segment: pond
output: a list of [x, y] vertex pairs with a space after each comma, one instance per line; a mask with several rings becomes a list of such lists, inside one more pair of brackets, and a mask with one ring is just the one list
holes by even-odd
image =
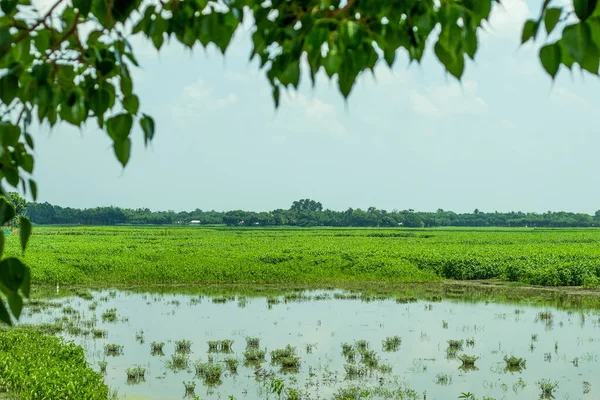
[[[593, 399], [600, 388], [596, 387], [600, 373], [600, 312], [593, 309], [564, 309], [521, 302], [516, 304], [486, 301], [466, 301], [435, 297], [372, 297], [341, 290], [306, 290], [278, 296], [172, 294], [119, 290], [95, 290], [81, 296], [56, 297], [29, 307], [22, 323], [60, 323], [65, 328], [60, 334], [83, 347], [89, 363], [97, 370], [104, 366], [107, 385], [118, 392], [119, 399], [182, 399], [186, 394], [186, 385], [195, 388], [187, 393], [190, 398], [242, 399], [278, 398], [272, 391], [293, 389], [289, 394], [305, 399], [357, 398], [361, 393], [375, 399], [457, 399], [461, 394], [471, 392], [478, 398], [508, 399], [521, 398]], [[163, 343], [162, 351], [152, 348], [152, 342]]]

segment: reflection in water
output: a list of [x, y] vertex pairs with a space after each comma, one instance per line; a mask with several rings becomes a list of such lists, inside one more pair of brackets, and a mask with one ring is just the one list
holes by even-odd
[[202, 398], [241, 399], [267, 398], [267, 392], [292, 389], [303, 398], [331, 398], [344, 392], [351, 396], [368, 393], [374, 398], [397, 398], [456, 399], [463, 393], [471, 392], [479, 398], [486, 396], [497, 399], [554, 397], [574, 399], [592, 398], [595, 388], [591, 385], [600, 374], [600, 314], [595, 310], [575, 311], [525, 303], [512, 304], [483, 301], [463, 301], [433, 296], [420, 300], [415, 297], [366, 297], [357, 293], [337, 291], [305, 291], [284, 295], [244, 296], [231, 293], [216, 295], [145, 293], [126, 291], [95, 291], [90, 294], [51, 300], [53, 307], [41, 300], [22, 320], [27, 323], [52, 323], [59, 319], [56, 331], [84, 347], [89, 363], [99, 371], [105, 371], [107, 384], [123, 398], [148, 399], [177, 399], [194, 394]]

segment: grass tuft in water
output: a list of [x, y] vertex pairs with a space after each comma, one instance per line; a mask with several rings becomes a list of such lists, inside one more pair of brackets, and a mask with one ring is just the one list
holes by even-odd
[[209, 363], [195, 363], [196, 376], [202, 378], [205, 384], [209, 386], [216, 386], [222, 384], [221, 377], [223, 372], [221, 365], [217, 364]]
[[383, 340], [383, 351], [388, 352], [397, 352], [402, 342], [402, 339], [398, 336], [394, 336], [392, 337], [387, 337], [387, 338]]
[[102, 318], [103, 322], [116, 322], [117, 320], [117, 312], [116, 308], [112, 308], [102, 313]]
[[226, 365], [228, 370], [233, 374], [237, 374], [238, 370], [239, 360], [233, 357], [228, 357], [224, 359], [225, 365]]
[[175, 342], [176, 352], [186, 354], [191, 352], [191, 348], [192, 342], [188, 340], [180, 340]]
[[118, 356], [122, 355], [123, 350], [123, 346], [116, 344], [108, 344], [104, 346], [105, 354], [105, 355], [110, 356]]
[[525, 368], [526, 364], [526, 360], [523, 358], [521, 358], [513, 356], [510, 357], [504, 356], [504, 360], [506, 364], [506, 370], [512, 372], [518, 372]]
[[265, 357], [267, 351], [256, 348], [250, 348], [245, 351], [244, 354], [245, 363], [248, 364], [259, 364], [265, 361]]
[[182, 370], [187, 369], [189, 365], [189, 357], [185, 354], [176, 353], [171, 356], [171, 361], [170, 359], [167, 363], [167, 367], [173, 371], [176, 372]]
[[537, 382], [537, 384], [541, 391], [541, 398], [545, 399], [554, 398], [553, 392], [558, 386], [558, 382], [553, 382], [548, 379], [543, 379]]
[[128, 384], [129, 383], [139, 383], [145, 380], [145, 375], [146, 369], [140, 366], [136, 366], [134, 367], [128, 368], [126, 371]]

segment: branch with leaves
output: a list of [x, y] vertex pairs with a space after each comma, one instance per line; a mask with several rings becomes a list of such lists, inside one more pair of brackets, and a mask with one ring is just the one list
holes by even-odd
[[[161, 0], [152, 4], [138, 0], [57, 0], [41, 15], [28, 0], [2, 0], [0, 22], [0, 195], [4, 194], [4, 184], [17, 188], [36, 199], [37, 187], [31, 176], [34, 166], [32, 124], [54, 126], [61, 121], [79, 127], [86, 122], [93, 121], [111, 137], [116, 158], [124, 167], [130, 159], [132, 128], [138, 123], [146, 144], [155, 136], [155, 123], [151, 116], [140, 112], [140, 101], [134, 90], [130, 69], [139, 66], [129, 39], [136, 35], [147, 37], [159, 51], [167, 40], [175, 40], [188, 47], [214, 45], [224, 54], [236, 30], [245, 19], [251, 19], [253, 26], [251, 58], [257, 58], [272, 89], [274, 104], [278, 106], [282, 90], [299, 88], [301, 69], [307, 68], [313, 85], [319, 72], [324, 71], [328, 78], [336, 81], [341, 94], [347, 99], [359, 75], [373, 71], [380, 62], [392, 67], [399, 51], [405, 52], [412, 62], [421, 62], [428, 41], [434, 41], [434, 54], [450, 74], [460, 80], [464, 72], [466, 60], [475, 58], [479, 45], [479, 33], [497, 0], [310, 0], [299, 2], [284, 0]], [[544, 0], [539, 18], [528, 21], [523, 28], [522, 42], [536, 38], [542, 25], [555, 36], [557, 27], [566, 25], [559, 39], [542, 47], [540, 53], [542, 65], [554, 78], [562, 64], [571, 69], [575, 63], [593, 74], [598, 74], [600, 55], [600, 11], [595, 0], [573, 0], [572, 11], [550, 6], [550, 0]], [[27, 268], [13, 259], [0, 262], [0, 280], [2, 290], [15, 317], [20, 313], [20, 293], [28, 294], [29, 282]], [[0, 220], [10, 220], [10, 207], [0, 208]], [[2, 313], [0, 320], [10, 322], [9, 315]], [[27, 233], [27, 222], [22, 222], [21, 232]]]

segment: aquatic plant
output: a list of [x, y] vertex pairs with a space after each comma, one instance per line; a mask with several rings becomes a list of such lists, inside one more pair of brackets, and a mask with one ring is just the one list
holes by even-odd
[[127, 380], [129, 383], [138, 383], [145, 380], [145, 375], [146, 369], [140, 366], [136, 366], [129, 368], [126, 370]]
[[260, 345], [260, 339], [257, 337], [247, 337], [246, 340], [247, 348], [258, 348]]
[[122, 345], [114, 344], [108, 344], [104, 345], [105, 355], [110, 356], [117, 356], [121, 355], [123, 351], [123, 347]]
[[224, 359], [225, 364], [230, 372], [233, 374], [237, 374], [238, 364], [239, 366], [239, 360], [235, 358], [231, 357], [228, 357]]
[[513, 372], [520, 371], [525, 368], [526, 364], [526, 359], [513, 356], [509, 356], [511, 357], [504, 356], [504, 360], [506, 364], [506, 370], [509, 371]]
[[183, 381], [183, 383], [185, 390], [185, 395], [186, 397], [191, 396], [191, 397], [195, 396], [195, 391], [196, 383], [193, 381], [187, 381], [189, 382]]
[[112, 308], [102, 313], [101, 317], [104, 322], [116, 322], [117, 320], [117, 312], [116, 308]]
[[475, 363], [479, 358], [479, 357], [471, 355], [461, 354], [463, 355], [458, 356], [458, 358], [462, 363], [461, 368], [468, 370], [469, 369], [475, 369]]
[[189, 357], [187, 354], [175, 353], [176, 354], [172, 354], [171, 358], [172, 359], [167, 362], [167, 367], [172, 370], [176, 372], [182, 370], [187, 369], [189, 365]]
[[219, 385], [222, 383], [221, 378], [222, 373], [222, 369], [221, 365], [217, 364], [209, 363], [195, 363], [196, 376], [197, 376], [203, 379], [203, 380], [206, 385], [213, 386]]
[[398, 350], [402, 342], [402, 339], [398, 336], [393, 336], [391, 337], [387, 337], [387, 338], [383, 340], [383, 350], [386, 352], [394, 352]]
[[250, 364], [257, 363], [261, 363], [265, 361], [265, 359], [266, 351], [256, 348], [249, 348], [243, 353], [244, 357], [246, 363]]
[[175, 342], [175, 351], [179, 353], [187, 353], [191, 352], [191, 348], [192, 342], [188, 340], [179, 340]]
[[540, 387], [541, 394], [541, 398], [553, 398], [553, 394], [554, 390], [558, 387], [558, 382], [553, 382], [548, 379], [543, 379], [537, 382], [539, 389]]

